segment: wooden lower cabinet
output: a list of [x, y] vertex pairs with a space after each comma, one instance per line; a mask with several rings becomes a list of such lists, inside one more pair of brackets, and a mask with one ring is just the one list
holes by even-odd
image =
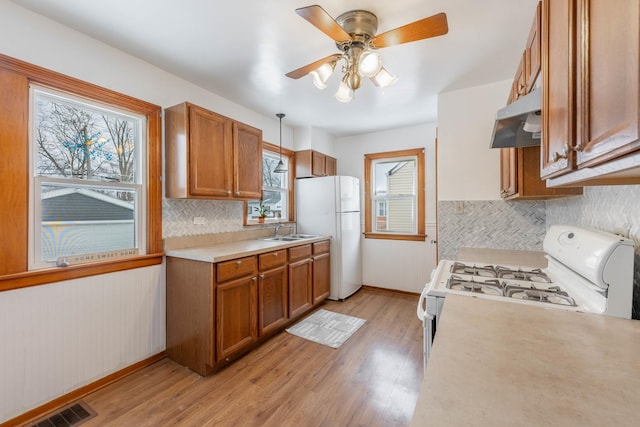
[[289, 304], [291, 317], [295, 317], [309, 310], [313, 304], [312, 283], [312, 259], [308, 258], [289, 264]]
[[167, 356], [203, 376], [209, 375], [242, 355], [270, 336], [281, 330], [324, 301], [330, 288], [329, 253], [329, 240], [306, 244], [218, 263], [213, 263], [167, 256], [166, 309]]
[[231, 356], [251, 346], [257, 339], [257, 277], [253, 276], [234, 280], [216, 286], [216, 311], [217, 361], [226, 361]]
[[166, 351], [169, 358], [180, 364], [188, 367], [201, 375], [206, 375], [213, 371], [216, 364], [215, 351], [214, 308], [216, 304], [214, 279], [215, 275], [214, 264], [180, 258], [166, 257]]
[[331, 275], [329, 245], [329, 241], [322, 242], [313, 243], [313, 272], [312, 277], [313, 299], [314, 304], [320, 303], [328, 297], [330, 293], [330, 287], [331, 283], [330, 279]]
[[307, 244], [288, 249], [289, 265], [288, 269], [289, 281], [289, 313], [292, 318], [297, 316], [309, 310], [313, 304], [312, 275], [312, 244]]
[[286, 265], [287, 255], [287, 250], [282, 250], [259, 255], [260, 272], [258, 281], [259, 319], [259, 336], [264, 337], [276, 331], [281, 327], [285, 325], [289, 318], [288, 305], [288, 278]]

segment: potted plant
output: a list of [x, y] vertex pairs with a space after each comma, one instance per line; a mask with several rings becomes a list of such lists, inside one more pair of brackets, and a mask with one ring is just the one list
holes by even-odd
[[258, 221], [262, 223], [265, 219], [268, 214], [269, 210], [269, 208], [265, 205], [263, 200], [259, 200], [259, 206], [254, 206], [253, 210], [257, 212], [259, 216]]

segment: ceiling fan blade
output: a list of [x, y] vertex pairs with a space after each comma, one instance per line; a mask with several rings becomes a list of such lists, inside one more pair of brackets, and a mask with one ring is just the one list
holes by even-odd
[[321, 6], [315, 5], [305, 7], [296, 9], [296, 13], [305, 19], [334, 40], [337, 41], [344, 41], [349, 40], [352, 38]]
[[371, 43], [377, 48], [382, 48], [443, 35], [448, 32], [448, 25], [445, 13], [440, 13], [383, 33], [376, 36]]
[[308, 74], [312, 71], [318, 69], [322, 65], [326, 63], [339, 60], [342, 56], [342, 54], [334, 54], [319, 60], [297, 69], [290, 72], [285, 75], [288, 77], [294, 79], [298, 79]]

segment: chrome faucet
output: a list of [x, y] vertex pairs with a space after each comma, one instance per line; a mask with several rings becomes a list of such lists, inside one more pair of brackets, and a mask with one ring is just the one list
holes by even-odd
[[280, 228], [284, 227], [285, 228], [289, 228], [293, 230], [295, 227], [295, 223], [289, 224], [276, 223], [275, 228], [274, 237], [277, 237], [279, 232]]

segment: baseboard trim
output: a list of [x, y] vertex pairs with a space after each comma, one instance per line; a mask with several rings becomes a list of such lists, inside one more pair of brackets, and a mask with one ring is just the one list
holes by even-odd
[[399, 294], [414, 296], [420, 296], [420, 294], [418, 293], [400, 290], [385, 288], [377, 287], [363, 284], [362, 287], [364, 289], [383, 292]]
[[152, 364], [166, 357], [166, 351], [159, 353], [120, 370], [84, 386], [72, 391], [36, 408], [30, 410], [10, 420], [0, 423], [0, 427], [4, 427], [22, 425], [40, 418], [44, 416], [76, 401], [96, 391]]

